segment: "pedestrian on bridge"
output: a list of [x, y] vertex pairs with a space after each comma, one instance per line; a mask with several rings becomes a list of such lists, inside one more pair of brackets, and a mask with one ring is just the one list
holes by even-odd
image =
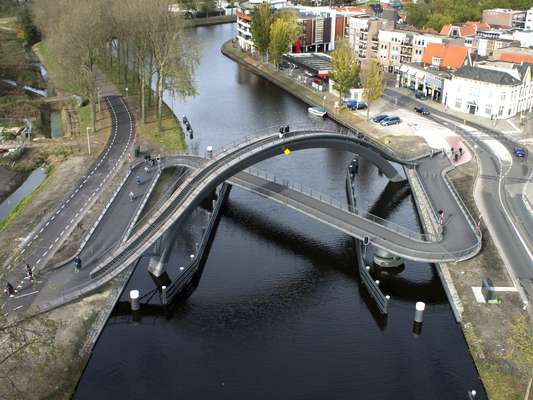
[[10, 297], [14, 297], [14, 296], [16, 292], [13, 286], [8, 282], [7, 281], [6, 288], [4, 291], [5, 294]]
[[33, 283], [33, 272], [31, 267], [27, 262], [26, 265], [26, 279], [27, 279], [31, 282], [29, 283]]
[[135, 195], [131, 190], [129, 194], [130, 201], [133, 201], [135, 199]]
[[81, 270], [82, 266], [82, 261], [78, 254], [74, 259], [74, 262], [75, 272], [79, 272]]
[[443, 209], [439, 209], [438, 211], [439, 219], [439, 223], [440, 225], [444, 225], [444, 211]]
[[142, 181], [141, 182], [141, 177], [137, 175], [135, 178], [135, 180], [138, 186], [139, 185], [140, 185]]

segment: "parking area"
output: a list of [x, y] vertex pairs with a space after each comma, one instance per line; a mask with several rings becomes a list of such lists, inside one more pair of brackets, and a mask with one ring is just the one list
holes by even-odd
[[[398, 124], [387, 126], [382, 126], [378, 123], [374, 123], [376, 129], [384, 134], [399, 136], [408, 136], [415, 135], [423, 138], [430, 147], [436, 150], [445, 150], [451, 161], [457, 165], [468, 162], [472, 157], [468, 149], [462, 142], [461, 138], [451, 129], [444, 125], [439, 121], [434, 121], [430, 118], [414, 111], [410, 109], [402, 108], [400, 104], [395, 104], [380, 98], [380, 100], [371, 105], [370, 118], [384, 114], [390, 116], [398, 116], [402, 121]], [[366, 118], [366, 110], [358, 110], [356, 111], [351, 111], [361, 118]], [[461, 147], [462, 153], [455, 162], [455, 155]]]

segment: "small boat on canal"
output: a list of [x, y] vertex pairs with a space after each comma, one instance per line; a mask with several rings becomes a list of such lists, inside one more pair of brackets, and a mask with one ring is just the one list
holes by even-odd
[[316, 106], [312, 107], [309, 107], [308, 109], [308, 113], [319, 117], [323, 117], [326, 115], [326, 111], [324, 107]]

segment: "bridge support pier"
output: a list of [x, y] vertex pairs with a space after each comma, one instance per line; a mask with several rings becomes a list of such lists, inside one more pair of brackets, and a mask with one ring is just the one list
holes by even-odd
[[376, 248], [374, 254], [374, 263], [380, 267], [397, 267], [403, 264], [403, 260], [399, 257], [387, 251], [380, 248]]

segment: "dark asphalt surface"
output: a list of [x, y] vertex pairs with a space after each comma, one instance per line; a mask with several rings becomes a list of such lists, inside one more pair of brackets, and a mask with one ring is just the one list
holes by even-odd
[[[122, 98], [114, 96], [104, 98], [112, 118], [112, 131], [107, 145], [103, 152], [94, 162], [84, 177], [79, 181], [71, 192], [46, 221], [42, 223], [22, 250], [22, 253], [18, 260], [17, 266], [9, 276], [9, 281], [15, 286], [20, 286], [18, 292], [14, 298], [9, 298], [6, 304], [6, 310], [11, 318], [14, 311], [22, 310], [27, 302], [41, 291], [43, 287], [43, 282], [39, 276], [39, 271], [45, 268], [47, 262], [59, 248], [63, 242], [74, 229], [87, 210], [94, 202], [120, 163], [121, 157], [125, 157], [133, 138], [133, 119]], [[36, 275], [36, 279], [32, 286], [24, 278], [26, 261], [31, 265]]]
[[[196, 171], [182, 187], [178, 198], [181, 205], [170, 215], [159, 223], [156, 231], [143, 238], [133, 254], [106, 274], [105, 281], [133, 263], [165, 230], [166, 226], [180, 218], [191, 207], [195, 205], [197, 194], [220, 179], [221, 173], [227, 175], [234, 184], [263, 195], [290, 206], [360, 239], [368, 235], [374, 244], [408, 259], [438, 261], [453, 261], [471, 256], [477, 253], [478, 238], [453, 197], [442, 177], [442, 171], [450, 166], [448, 158], [439, 156], [423, 159], [418, 167], [422, 182], [435, 208], [444, 208], [448, 211], [444, 240], [437, 242], [423, 242], [415, 235], [407, 234], [369, 220], [363, 215], [356, 215], [284, 186], [241, 172], [232, 178], [229, 168], [238, 168], [243, 158], [251, 158], [250, 154], [263, 152], [266, 148], [279, 148], [277, 134], [264, 139], [242, 145], [236, 150], [228, 151], [210, 162], [204, 162], [202, 169]], [[18, 302], [23, 310], [30, 304], [47, 307], [54, 303], [65, 301], [94, 287], [96, 280], [90, 278], [90, 272], [105, 264], [110, 255], [120, 250], [118, 245], [142, 202], [138, 192], [146, 196], [156, 173], [140, 170], [130, 174], [93, 234], [82, 252], [83, 268], [77, 274], [69, 264], [42, 276], [48, 289]], [[138, 197], [133, 202], [128, 198], [132, 189]], [[205, 175], [197, 185], [194, 180], [201, 172]], [[137, 185], [134, 178], [142, 175], [143, 184]], [[179, 163], [179, 156], [174, 162]], [[199, 161], [194, 157], [194, 164]], [[158, 217], [151, 217], [152, 222]]]
[[[481, 204], [477, 204], [484, 214], [485, 222], [494, 229], [492, 233], [500, 251], [503, 255], [506, 265], [511, 268], [514, 275], [530, 302], [533, 297], [533, 260], [530, 254], [533, 242], [529, 241], [524, 244], [513, 227], [513, 223], [522, 234], [522, 238], [526, 239], [530, 237], [533, 217], [523, 202], [516, 198], [508, 189], [510, 185], [523, 185], [527, 180], [533, 168], [530, 156], [523, 159], [518, 159], [513, 156], [513, 149], [518, 145], [501, 133], [471, 122], [467, 124], [486, 135], [478, 136], [458, 126], [457, 131], [472, 147], [476, 146], [476, 152], [480, 165], [480, 198]], [[495, 139], [501, 142], [514, 158], [510, 171], [506, 174], [500, 187], [499, 182], [502, 176], [500, 161], [483, 139]], [[441, 122], [434, 115], [462, 124], [461, 119], [432, 108], [430, 102], [420, 102], [410, 97], [402, 95], [390, 90], [385, 90], [390, 99], [399, 98], [404, 106], [408, 107], [423, 104], [431, 110], [432, 115], [428, 117], [438, 122]], [[503, 206], [507, 209], [510, 219], [505, 213]]]

